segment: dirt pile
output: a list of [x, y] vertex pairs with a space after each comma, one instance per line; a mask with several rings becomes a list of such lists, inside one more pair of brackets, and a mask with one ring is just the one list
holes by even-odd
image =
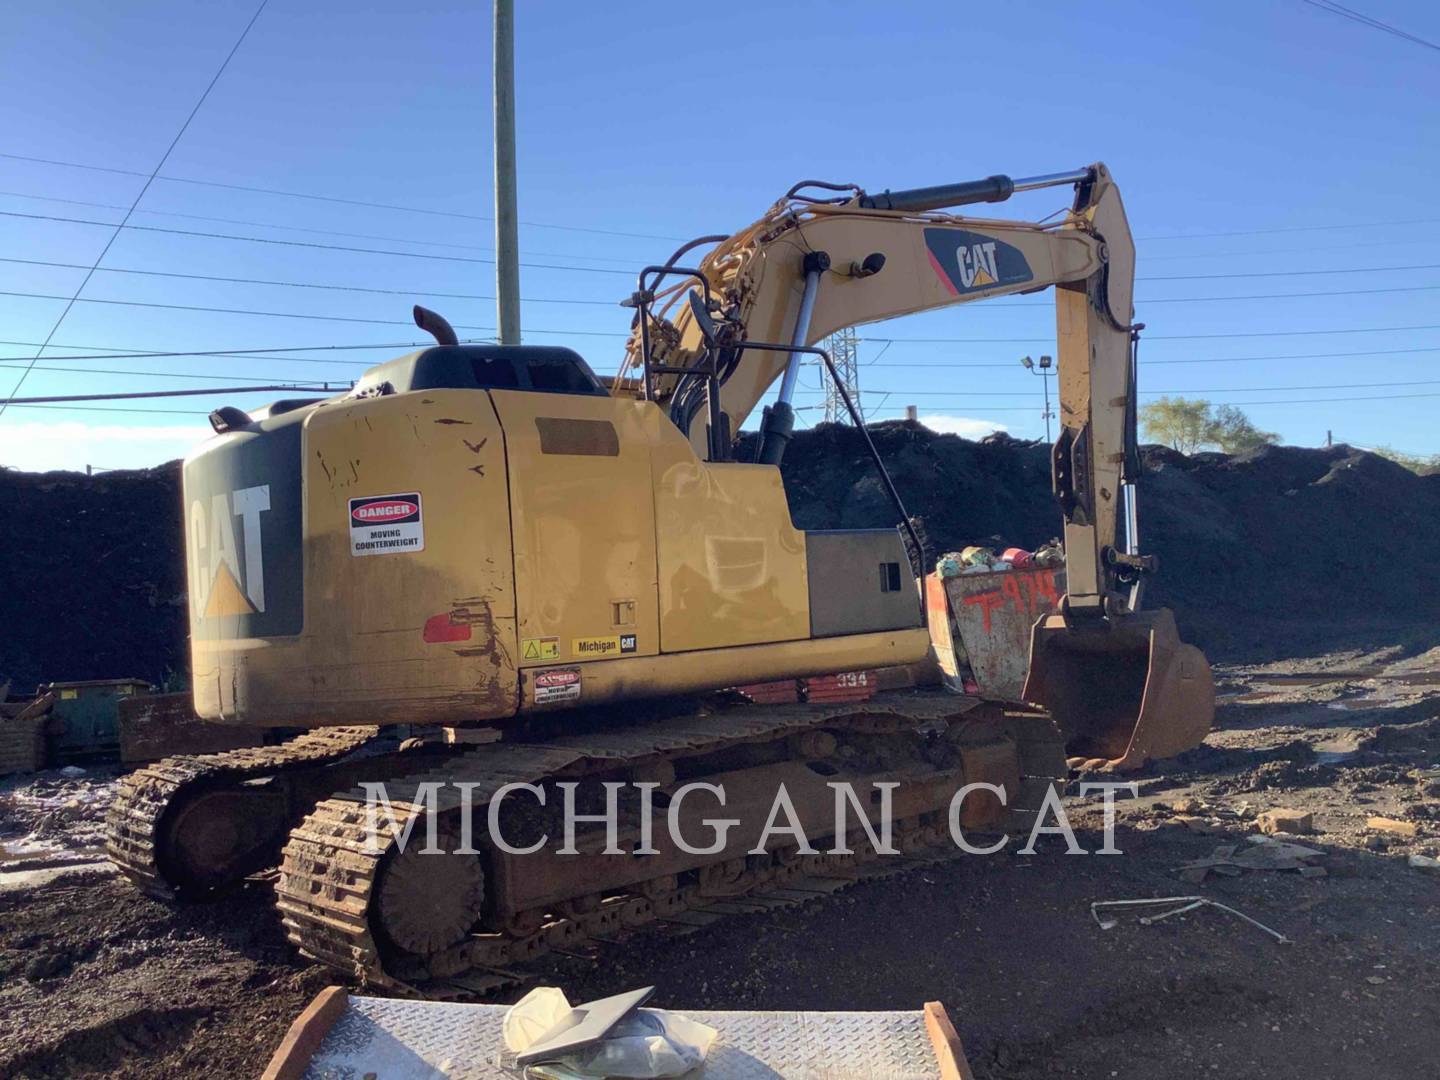
[[[1386, 630], [1440, 618], [1440, 476], [1420, 476], [1368, 452], [1342, 446], [1324, 449], [1270, 447], [1248, 455], [1185, 455], [1150, 447], [1140, 498], [1143, 548], [1160, 556], [1161, 570], [1150, 589], [1148, 602], [1175, 607], [1184, 632], [1218, 658], [1296, 654], [1370, 628]], [[0, 571], [0, 679], [11, 677], [19, 690], [45, 680], [137, 676], [157, 681], [187, 668], [184, 582], [178, 462], [150, 470], [86, 476], [70, 473], [26, 474], [0, 470], [0, 507], [8, 538]], [[1058, 534], [1059, 513], [1050, 489], [1048, 447], [999, 436], [975, 443], [904, 421], [877, 425], [872, 433], [910, 513], [923, 519], [931, 556], [970, 544], [1032, 547]], [[795, 435], [783, 468], [795, 524], [804, 529], [892, 526], [896, 517], [857, 432], [848, 426], [826, 425]], [[744, 461], [751, 450], [748, 436], [739, 453]]]
[[157, 682], [187, 669], [185, 607], [179, 462], [148, 470], [108, 472], [94, 476], [63, 472], [35, 474], [0, 469], [0, 518], [4, 523], [5, 544], [0, 563], [0, 683], [9, 678], [17, 691], [27, 691], [42, 681], [134, 676]]
[[[1159, 556], [1160, 570], [1147, 587], [1147, 605], [1174, 607], [1183, 632], [1218, 658], [1296, 655], [1353, 634], [1440, 619], [1440, 476], [1420, 476], [1384, 458], [1346, 446], [1316, 449], [1279, 446], [1237, 456], [1209, 453], [1188, 457], [1162, 447], [1147, 447], [1139, 501], [1142, 549]], [[1051, 490], [1048, 446], [997, 435], [979, 443], [931, 432], [915, 423], [893, 422], [874, 426], [873, 437], [910, 513], [923, 519], [931, 556], [971, 544], [1034, 547], [1059, 531], [1059, 511]], [[896, 518], [858, 432], [848, 426], [824, 425], [793, 439], [783, 469], [795, 524], [802, 529], [891, 526]]]
[[1160, 554], [1161, 568], [1150, 595], [1154, 603], [1173, 605], [1196, 636], [1219, 650], [1257, 660], [1273, 655], [1298, 655], [1333, 642], [1344, 629], [1390, 628], [1400, 624], [1440, 624], [1440, 475], [1420, 476], [1385, 458], [1347, 446], [1313, 449], [1281, 446], [1242, 455], [1204, 454], [1189, 457], [1157, 447], [1147, 454], [1147, 471], [1142, 487], [1142, 538], [1146, 549]]

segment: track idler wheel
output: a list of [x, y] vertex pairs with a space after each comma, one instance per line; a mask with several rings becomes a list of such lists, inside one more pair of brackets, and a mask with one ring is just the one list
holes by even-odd
[[185, 799], [170, 808], [163, 825], [161, 849], [165, 875], [179, 895], [187, 899], [201, 899], [238, 883], [246, 876], [272, 864], [289, 830], [288, 804], [283, 792], [254, 787], [204, 792]]
[[424, 958], [463, 942], [478, 918], [484, 898], [485, 874], [478, 855], [451, 854], [460, 846], [459, 838], [442, 831], [438, 843], [444, 853], [425, 854], [421, 844], [414, 844], [390, 857], [380, 876], [376, 914], [384, 937], [405, 953]]

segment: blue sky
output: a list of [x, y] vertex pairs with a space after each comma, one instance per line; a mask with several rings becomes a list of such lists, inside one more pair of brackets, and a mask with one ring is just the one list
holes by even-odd
[[[519, 0], [516, 44], [525, 340], [574, 345], [603, 373], [615, 370], [628, 321], [618, 306], [639, 265], [664, 258], [680, 239], [744, 226], [796, 180], [817, 176], [882, 190], [1004, 173], [1021, 176], [1106, 160], [1121, 185], [1139, 244], [1137, 317], [1147, 323], [1141, 387], [1234, 403], [1292, 444], [1340, 440], [1434, 454], [1440, 387], [1440, 215], [1433, 193], [1440, 166], [1440, 54], [1293, 0], [1235, 2], [1066, 4], [768, 3], [625, 5]], [[305, 352], [304, 347], [418, 342], [407, 311], [417, 299], [466, 327], [494, 327], [493, 301], [435, 294], [493, 295], [492, 255], [488, 4], [272, 0], [131, 220], [137, 226], [289, 241], [265, 243], [132, 229], [121, 234], [22, 390], [28, 396], [351, 377], [404, 348]], [[0, 97], [8, 103], [3, 153], [127, 171], [109, 172], [0, 157], [0, 258], [0, 285], [0, 291], [69, 298], [110, 233], [86, 222], [118, 222], [254, 9], [250, 1], [12, 4], [0, 44]], [[861, 385], [867, 412], [884, 419], [915, 403], [935, 424], [973, 433], [995, 423], [1025, 438], [1043, 434], [1039, 383], [1017, 359], [1054, 350], [1046, 296], [956, 308], [862, 330]], [[0, 420], [0, 462], [24, 467], [133, 466], [173, 457], [208, 433], [203, 414], [220, 402], [260, 405], [263, 395], [115, 403], [104, 411], [10, 408]], [[0, 294], [0, 357], [32, 357], [65, 300]], [[1365, 14], [1440, 40], [1440, 10], [1418, 0], [1363, 0]], [[72, 359], [99, 352], [276, 349], [276, 356]], [[1038, 219], [1062, 203], [1054, 190], [985, 210]], [[211, 281], [165, 273], [396, 291], [391, 293]], [[303, 199], [215, 185], [264, 188], [354, 201]], [[302, 246], [323, 244], [411, 253], [384, 255]], [[270, 315], [188, 311], [183, 307], [245, 309]], [[819, 404], [812, 373], [802, 403]]]

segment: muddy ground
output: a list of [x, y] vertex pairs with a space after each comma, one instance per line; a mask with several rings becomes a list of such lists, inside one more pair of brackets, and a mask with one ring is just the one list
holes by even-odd
[[[947, 1004], [980, 1080], [1058, 1076], [1176, 1079], [1200, 1076], [1416, 1078], [1440, 1075], [1440, 875], [1408, 865], [1411, 854], [1440, 855], [1440, 783], [1423, 772], [1440, 765], [1440, 653], [1433, 630], [1415, 628], [1397, 645], [1338, 651], [1267, 665], [1222, 667], [1217, 727], [1202, 747], [1139, 776], [1141, 798], [1120, 803], [1116, 856], [1067, 855], [1062, 837], [1042, 837], [1035, 856], [968, 857], [853, 888], [800, 909], [734, 918], [680, 938], [647, 935], [590, 959], [558, 958], [546, 973], [575, 1000], [654, 982], [659, 1005], [684, 1009], [913, 1009], [932, 998]], [[218, 905], [173, 909], [141, 897], [94, 862], [94, 819], [108, 789], [104, 771], [0, 788], [0, 1015], [0, 1076], [256, 1076], [300, 1008], [332, 977], [291, 954], [261, 883]], [[1325, 876], [1254, 870], [1187, 883], [1176, 869], [1225, 845], [1253, 851], [1257, 812], [1276, 807], [1312, 812], [1317, 833], [1290, 839], [1314, 849]], [[1287, 937], [1288, 945], [1212, 907], [1146, 926], [1127, 915], [1106, 931], [1091, 918], [1092, 901], [1192, 894], [1227, 903]], [[1081, 845], [1092, 851], [1101, 845], [1099, 806], [1070, 796]], [[1414, 840], [1366, 827], [1372, 815], [1415, 824]]]

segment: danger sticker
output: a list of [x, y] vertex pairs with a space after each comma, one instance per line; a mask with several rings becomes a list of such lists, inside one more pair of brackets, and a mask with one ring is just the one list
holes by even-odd
[[576, 658], [593, 659], [613, 655], [636, 652], [637, 646], [637, 639], [635, 634], [603, 636], [577, 638], [572, 640], [572, 649]]
[[407, 493], [356, 498], [349, 501], [349, 524], [352, 556], [361, 556], [416, 552], [425, 549], [421, 500], [419, 492]]
[[522, 658], [526, 661], [546, 661], [560, 659], [560, 641], [558, 637], [544, 637], [522, 639]]
[[541, 671], [534, 676], [534, 700], [537, 705], [579, 699], [581, 695], [582, 683], [581, 671], [577, 668], [564, 668]]

